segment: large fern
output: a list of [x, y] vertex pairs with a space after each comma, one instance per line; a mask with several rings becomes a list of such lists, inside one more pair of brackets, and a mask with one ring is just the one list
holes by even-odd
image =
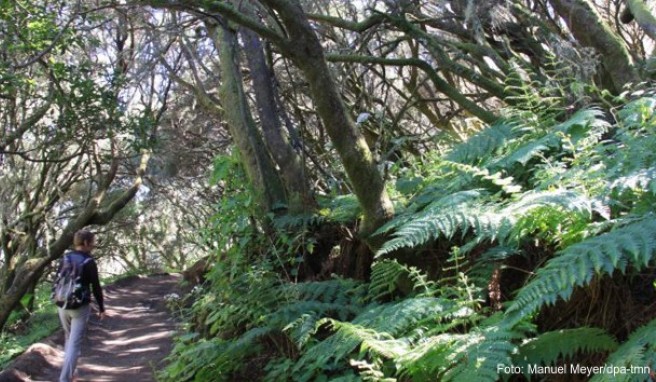
[[517, 349], [516, 341], [522, 339], [531, 327], [523, 324], [513, 326], [503, 325], [498, 314], [491, 317], [468, 333], [462, 334], [446, 333], [426, 338], [422, 343], [411, 351], [400, 357], [398, 361], [401, 374], [410, 376], [413, 381], [431, 381], [435, 380], [446, 381], [495, 381], [499, 379], [498, 369], [499, 365], [511, 365], [511, 356]]
[[366, 292], [366, 286], [354, 280], [336, 278], [332, 280], [281, 285], [276, 294], [283, 297], [279, 298], [278, 306], [270, 311], [262, 320], [269, 326], [292, 331], [293, 336], [299, 344], [304, 344], [315, 329], [309, 324], [324, 318], [334, 317], [343, 320], [347, 320], [352, 318], [361, 311], [364, 306], [364, 300]]
[[447, 160], [464, 164], [477, 165], [482, 159], [486, 158], [505, 145], [510, 141], [525, 132], [518, 125], [518, 123], [510, 121], [502, 121], [483, 130], [470, 138], [465, 142], [455, 147], [446, 157]]
[[360, 345], [364, 351], [372, 351], [378, 355], [390, 358], [395, 358], [407, 352], [411, 343], [416, 335], [415, 329], [426, 326], [433, 327], [442, 322], [448, 321], [454, 318], [472, 315], [472, 311], [446, 299], [432, 298], [410, 298], [398, 302], [381, 305], [374, 304], [364, 309], [362, 313], [349, 322], [338, 321], [331, 319], [323, 320], [317, 324], [328, 324], [336, 332], [326, 339], [309, 348], [299, 360], [294, 368], [295, 374], [304, 376], [298, 380], [312, 380], [320, 374], [337, 368], [340, 363], [345, 366], [349, 357]]
[[642, 218], [631, 220], [626, 224], [612, 231], [588, 239], [568, 247], [560, 252], [543, 267], [538, 270], [535, 279], [521, 289], [519, 293], [508, 310], [509, 315], [518, 319], [532, 313], [545, 304], [554, 304], [558, 298], [568, 299], [575, 287], [589, 284], [594, 275], [611, 274], [615, 271], [625, 272], [628, 265], [640, 269], [645, 267], [653, 260], [656, 249], [656, 241], [654, 237], [656, 230], [656, 216], [650, 214]]
[[625, 368], [625, 372], [614, 374], [601, 373], [594, 376], [590, 382], [621, 381], [646, 381], [650, 380], [650, 372], [652, 379], [656, 370], [656, 320], [652, 320], [651, 322], [635, 331], [629, 336], [628, 340], [624, 343], [613, 353], [606, 359], [606, 364], [614, 367]]
[[[574, 288], [587, 286], [594, 277], [647, 267], [654, 262], [656, 222], [651, 201], [655, 200], [656, 130], [652, 98], [627, 105], [624, 111], [614, 114], [621, 122], [611, 138], [606, 116], [597, 109], [584, 109], [558, 122], [553, 121], [566, 115], [566, 110], [524, 109], [520, 124], [515, 116], [478, 133], [443, 156], [426, 155], [416, 168], [406, 169], [409, 178], [397, 181], [398, 188], [409, 187], [396, 194], [404, 205], [397, 215], [377, 232], [389, 239], [377, 253], [369, 283], [338, 279], [293, 284], [252, 269], [269, 269], [267, 263], [243, 266], [249, 276], [233, 274], [203, 304], [212, 312], [204, 319], [218, 338], [198, 340], [197, 346], [181, 346], [176, 353], [179, 376], [210, 375], [219, 379], [237, 375], [250, 358], [268, 358], [266, 381], [354, 380], [473, 381], [500, 379], [498, 365], [552, 365], [581, 352], [594, 353], [616, 351], [606, 360], [606, 364], [654, 366], [656, 320], [635, 332], [620, 348], [604, 330], [584, 327], [541, 333], [530, 322], [541, 307], [570, 297]], [[484, 290], [495, 271], [513, 266], [515, 256], [526, 256], [533, 277], [507, 305], [509, 310], [492, 315], [484, 303]], [[354, 221], [361, 214], [356, 199], [349, 195], [323, 200], [320, 214], [278, 219], [275, 227], [292, 232], [317, 223]], [[402, 249], [429, 247], [438, 239], [442, 248], [452, 248], [450, 261], [440, 252], [441, 279], [430, 281], [424, 272], [391, 259], [380, 259]], [[282, 337], [293, 350], [274, 353], [267, 344]], [[500, 286], [513, 287], [512, 281]]]
[[392, 222], [383, 229], [398, 225], [399, 227], [394, 233], [391, 240], [387, 241], [378, 252], [377, 257], [401, 248], [418, 246], [440, 237], [451, 239], [458, 233], [464, 235], [471, 231], [477, 236], [476, 240], [495, 240], [501, 242], [507, 240], [512, 232], [514, 223], [522, 216], [534, 209], [543, 206], [549, 206], [558, 207], [570, 212], [588, 216], [592, 215], [592, 201], [586, 197], [575, 192], [567, 190], [555, 190], [542, 192], [529, 192], [519, 195], [516, 200], [509, 203], [486, 204], [466, 202], [434, 210], [429, 209], [415, 215], [413, 219], [404, 218], [404, 222], [400, 224]]
[[431, 296], [435, 293], [436, 286], [433, 282], [427, 279], [427, 276], [414, 267], [409, 267], [399, 263], [395, 260], [384, 260], [373, 263], [371, 278], [368, 288], [368, 298], [374, 301], [378, 301], [390, 296], [404, 286], [400, 284], [408, 284], [406, 290], [400, 292], [409, 295], [420, 296], [424, 297]]
[[517, 353], [513, 355], [513, 365], [519, 366], [524, 371], [528, 370], [528, 365], [553, 365], [560, 361], [564, 361], [579, 352], [605, 352], [617, 349], [617, 342], [602, 329], [597, 328], [579, 327], [581, 328], [559, 330], [543, 333], [536, 337], [524, 341], [518, 349]]
[[241, 368], [244, 360], [260, 351], [259, 339], [271, 333], [271, 328], [263, 327], [249, 330], [238, 337], [228, 341], [217, 338], [206, 340], [201, 340], [193, 346], [187, 346], [182, 342], [178, 344], [168, 358], [171, 362], [167, 368], [167, 373], [161, 377], [168, 381], [228, 381], [232, 380], [230, 373]]
[[378, 257], [404, 247], [416, 247], [424, 244], [439, 237], [450, 239], [458, 233], [465, 234], [471, 229], [490, 232], [497, 230], [503, 221], [503, 217], [496, 214], [492, 205], [471, 205], [465, 204], [454, 206], [437, 211], [427, 211], [410, 220], [404, 224], [393, 234], [393, 238], [385, 243], [376, 255]]

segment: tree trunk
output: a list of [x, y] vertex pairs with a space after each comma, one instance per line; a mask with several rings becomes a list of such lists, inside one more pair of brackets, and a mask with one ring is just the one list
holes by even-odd
[[266, 144], [280, 170], [288, 196], [289, 212], [298, 213], [314, 209], [316, 205], [310, 191], [300, 158], [293, 149], [283, 131], [280, 117], [277, 109], [275, 93], [273, 87], [273, 73], [267, 65], [261, 41], [258, 35], [249, 29], [244, 28], [240, 30], [244, 43], [244, 49], [249, 65], [251, 78], [261, 125]]
[[656, 18], [655, 14], [656, 10], [656, 1], [650, 0], [651, 1], [639, 0], [627, 0], [627, 7], [630, 11], [632, 17], [651, 39], [656, 40]]
[[636, 81], [638, 77], [630, 55], [622, 42], [604, 21], [589, 0], [549, 0], [556, 11], [566, 22], [574, 37], [584, 46], [593, 48], [600, 54], [602, 65], [602, 78], [608, 77], [611, 83], [601, 85], [611, 91], [619, 92], [625, 84]]
[[319, 115], [342, 161], [348, 177], [359, 203], [363, 210], [364, 217], [359, 231], [366, 239], [369, 246], [374, 250], [381, 244], [380, 239], [368, 237], [393, 215], [393, 207], [386, 192], [383, 179], [375, 164], [371, 153], [362, 134], [357, 128], [345, 107], [325, 59], [323, 50], [298, 1], [276, 0], [263, 0], [262, 2], [277, 10], [288, 34], [288, 40], [280, 43], [280, 47], [285, 55], [292, 59], [304, 73]]
[[257, 129], [249, 108], [242, 83], [242, 78], [237, 61], [237, 36], [235, 31], [229, 28], [225, 24], [208, 28], [214, 35], [214, 40], [219, 52], [221, 77], [220, 96], [228, 127], [241, 155], [241, 159], [253, 188], [256, 193], [261, 193], [260, 197], [265, 212], [280, 208], [286, 208], [287, 202], [282, 184], [272, 160]]
[[[205, 11], [215, 12], [230, 20], [254, 31], [278, 46], [284, 54], [295, 62], [303, 72], [308, 83], [318, 113], [339, 155], [364, 215], [360, 230], [370, 248], [376, 250], [383, 242], [382, 238], [369, 237], [374, 231], [393, 216], [394, 209], [385, 189], [385, 185], [363, 136], [356, 126], [342, 102], [341, 96], [333, 79], [325, 59], [323, 49], [298, 0], [261, 0], [261, 3], [277, 11], [279, 17], [287, 32], [285, 36], [263, 25], [259, 20], [249, 17], [229, 2], [202, 2]], [[137, 0], [135, 4], [146, 4], [157, 7], [176, 8], [164, 0]], [[177, 5], [193, 9], [202, 5], [192, 0], [180, 0]]]

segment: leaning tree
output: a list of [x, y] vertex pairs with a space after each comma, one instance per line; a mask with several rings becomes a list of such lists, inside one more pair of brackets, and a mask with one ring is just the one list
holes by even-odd
[[[0, 207], [3, 211], [0, 226], [0, 328], [4, 327], [11, 313], [20, 308], [23, 296], [33, 290], [49, 266], [70, 246], [74, 232], [86, 226], [107, 224], [138, 192], [148, 165], [150, 154], [148, 143], [152, 136], [156, 110], [165, 103], [155, 101], [153, 110], [128, 108], [126, 79], [131, 69], [131, 57], [134, 48], [123, 15], [86, 9], [83, 3], [29, 1], [18, 3], [2, 3], [0, 25], [3, 36], [1, 47], [0, 117], [2, 128], [0, 139]], [[107, 29], [111, 31], [111, 38], [100, 43], [100, 38]]]

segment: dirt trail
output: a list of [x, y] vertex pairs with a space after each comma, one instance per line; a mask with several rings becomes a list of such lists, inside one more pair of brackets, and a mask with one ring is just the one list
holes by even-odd
[[[105, 288], [105, 303], [107, 315], [103, 321], [98, 321], [95, 315], [91, 318], [88, 332], [78, 364], [78, 382], [120, 382], [133, 381], [144, 382], [155, 381], [153, 373], [162, 368], [162, 360], [169, 353], [177, 323], [165, 306], [164, 297], [171, 293], [180, 293], [178, 284], [181, 277], [174, 275], [161, 275], [146, 277], [130, 277]], [[63, 357], [63, 332], [60, 331], [42, 342], [34, 345], [14, 362], [10, 369], [0, 375], [0, 382], [27, 381], [57, 382]]]

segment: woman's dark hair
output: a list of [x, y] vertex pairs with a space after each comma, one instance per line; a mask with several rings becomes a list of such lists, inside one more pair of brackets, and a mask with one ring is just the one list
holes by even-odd
[[90, 231], [83, 229], [84, 230], [80, 230], [75, 233], [73, 243], [75, 247], [86, 245], [94, 240], [95, 234]]

